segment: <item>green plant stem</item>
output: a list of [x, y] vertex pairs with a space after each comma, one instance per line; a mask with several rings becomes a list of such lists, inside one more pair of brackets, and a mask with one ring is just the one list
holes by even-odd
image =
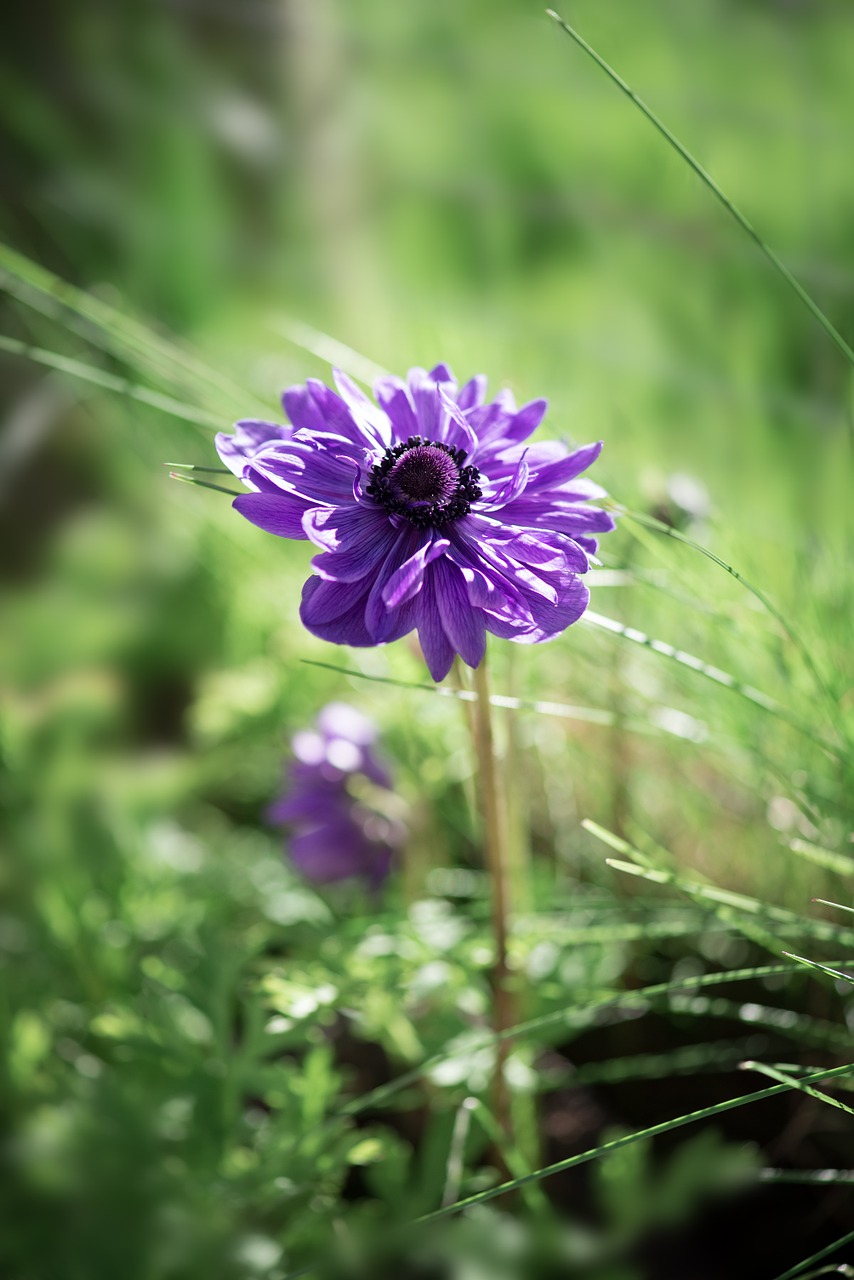
[[745, 216], [722, 190], [714, 179], [648, 106], [640, 98], [622, 78], [584, 39], [573, 27], [552, 10], [548, 8], [547, 13], [561, 28], [608, 76], [641, 112], [690, 167], [761, 251], [822, 327], [851, 365], [854, 366], [854, 352], [823, 311], [796, 279], [775, 252], [770, 248]]
[[508, 987], [507, 939], [508, 935], [508, 864], [506, 844], [506, 824], [500, 798], [498, 771], [492, 722], [487, 666], [485, 657], [474, 672], [473, 683], [477, 698], [474, 710], [474, 744], [477, 761], [479, 790], [486, 864], [489, 874], [492, 898], [492, 919], [495, 954], [492, 976], [493, 1006], [493, 1027], [497, 1038], [494, 1089], [494, 1113], [503, 1133], [509, 1137], [511, 1122], [505, 1067], [511, 1043], [504, 1034], [515, 1022], [512, 997]]

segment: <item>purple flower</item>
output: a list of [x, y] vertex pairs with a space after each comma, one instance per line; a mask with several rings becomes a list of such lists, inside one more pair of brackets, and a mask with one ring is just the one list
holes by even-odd
[[371, 791], [391, 789], [391, 776], [375, 754], [376, 727], [366, 717], [348, 705], [334, 702], [323, 709], [317, 719], [317, 729], [298, 732], [292, 740], [293, 759], [290, 765], [286, 794], [269, 808], [267, 816], [271, 824], [290, 827], [288, 849], [293, 862], [301, 873], [318, 884], [359, 877], [376, 889], [389, 874], [394, 854], [404, 835], [401, 825], [376, 811], [370, 804]]
[[486, 632], [525, 644], [554, 638], [583, 614], [590, 595], [581, 578], [597, 545], [595, 535], [613, 528], [612, 516], [589, 502], [605, 492], [581, 475], [600, 453], [601, 442], [570, 451], [559, 442], [526, 443], [543, 417], [547, 403], [540, 399], [517, 409], [509, 391], [486, 403], [486, 379], [478, 375], [460, 389], [444, 363], [429, 372], [411, 369], [406, 382], [390, 377], [376, 382], [376, 405], [340, 371], [334, 373], [338, 394], [315, 379], [284, 392], [283, 401], [291, 426], [241, 421], [234, 435], [217, 435], [217, 447], [224, 462], [253, 492], [236, 497], [233, 506], [251, 522], [279, 536], [312, 540], [320, 549], [302, 593], [301, 619], [310, 632], [330, 642], [364, 647], [387, 643], [416, 629], [430, 673], [437, 682], [447, 674], [457, 653], [472, 668], [484, 657]]

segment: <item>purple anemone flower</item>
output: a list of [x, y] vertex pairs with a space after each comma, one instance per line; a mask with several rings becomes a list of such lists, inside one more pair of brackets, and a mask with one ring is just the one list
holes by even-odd
[[600, 453], [601, 442], [571, 451], [558, 442], [526, 443], [544, 416], [546, 401], [537, 399], [518, 410], [509, 391], [486, 401], [486, 379], [479, 375], [459, 388], [446, 364], [430, 370], [411, 369], [406, 382], [388, 377], [375, 383], [376, 405], [342, 372], [334, 371], [337, 393], [315, 379], [284, 392], [283, 401], [290, 425], [238, 422], [234, 435], [217, 435], [219, 456], [252, 492], [236, 497], [233, 506], [259, 528], [286, 538], [310, 539], [320, 550], [303, 590], [300, 615], [308, 630], [326, 641], [353, 646], [383, 645], [416, 630], [432, 678], [443, 679], [457, 654], [472, 668], [484, 657], [486, 631], [523, 644], [550, 640], [582, 616], [590, 596], [581, 576], [596, 548], [596, 535], [614, 528], [610, 514], [590, 503], [605, 492], [581, 475]]
[[315, 729], [298, 732], [291, 741], [293, 759], [290, 765], [285, 795], [272, 805], [266, 815], [271, 824], [290, 827], [288, 849], [294, 865], [307, 879], [324, 884], [352, 878], [360, 878], [376, 890], [390, 873], [395, 851], [403, 840], [403, 830], [399, 823], [378, 812], [370, 803], [371, 796], [391, 789], [391, 775], [375, 753], [376, 728], [370, 720], [345, 703], [331, 703], [320, 712]]

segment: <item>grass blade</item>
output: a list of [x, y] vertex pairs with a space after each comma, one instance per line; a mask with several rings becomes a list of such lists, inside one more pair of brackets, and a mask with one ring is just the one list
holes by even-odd
[[660, 119], [640, 98], [622, 78], [584, 39], [575, 29], [550, 8], [547, 13], [561, 28], [606, 74], [618, 88], [622, 91], [689, 166], [765, 256], [822, 327], [850, 364], [854, 367], [854, 352], [819, 306], [800, 284], [776, 253], [766, 243], [745, 216], [724, 192], [708, 172], [693, 156]]
[[[647, 1128], [624, 1135], [579, 1154], [543, 1167], [526, 1175], [474, 1194], [419, 1218], [411, 1225], [424, 1226], [473, 1206], [510, 1193], [532, 1182], [537, 1182], [627, 1146], [724, 1113], [787, 1091], [795, 1086], [795, 1082], [789, 1080], [697, 1110]], [[848, 1074], [854, 1071], [854, 1063], [828, 1069], [812, 1074], [798, 1084], [812, 1083]]]
[[[609, 992], [581, 1004], [577, 1003], [517, 1024], [501, 1034], [501, 1038], [519, 1038], [569, 1023], [574, 1018], [589, 1016], [609, 1008], [639, 1008], [644, 1011], [656, 998], [728, 983], [793, 973], [798, 970], [798, 965], [779, 963], [699, 975], [675, 982], [664, 982], [626, 992]], [[355, 1115], [385, 1104], [392, 1096], [417, 1083], [432, 1069], [456, 1058], [493, 1046], [499, 1037], [493, 1032], [484, 1032], [483, 1035], [469, 1041], [463, 1047], [439, 1052], [392, 1080], [344, 1104], [336, 1115]]]
[[[808, 1268], [822, 1260], [854, 1240], [854, 1229], [831, 1244], [826, 1246], [817, 1252], [780, 1275], [774, 1280], [793, 1280], [797, 1277], [802, 1277], [806, 1280], [805, 1274]], [[838, 1269], [841, 1274], [849, 1275], [854, 1274], [849, 1267], [842, 1271], [841, 1265]]]
[[[540, 700], [530, 700], [504, 695], [490, 695], [489, 704], [502, 709], [531, 711], [541, 714], [607, 726], [612, 726], [619, 722], [621, 728], [628, 728], [636, 732], [648, 734], [669, 733], [683, 741], [698, 742], [698, 738], [670, 726], [662, 716], [662, 724], [657, 721], [627, 720], [608, 710]], [[470, 690], [380, 676], [316, 660], [300, 659], [305, 664], [371, 682], [433, 694], [466, 702], [475, 702], [477, 694]], [[668, 712], [675, 709], [658, 707], [659, 712]], [[694, 726], [699, 726], [701, 722], [693, 721]]]
[[844, 854], [818, 846], [799, 838], [795, 838], [790, 841], [788, 846], [791, 851], [810, 862], [844, 876], [854, 877], [854, 859]]
[[197, 426], [218, 428], [222, 426], [221, 418], [156, 391], [75, 359], [40, 348], [0, 334], [0, 350], [29, 359], [65, 374], [135, 400]]
[[[126, 359], [137, 359], [149, 368], [170, 379], [192, 377], [208, 394], [215, 388], [239, 406], [245, 406], [249, 397], [246, 391], [172, 341], [168, 340], [99, 298], [73, 286], [5, 244], [0, 244], [0, 285], [20, 301], [61, 322], [67, 310], [88, 323], [88, 338], [104, 349], [120, 355]], [[266, 403], [263, 411], [270, 412]]]
[[786, 1169], [766, 1167], [758, 1170], [758, 1181], [766, 1183], [801, 1184], [818, 1185], [832, 1185], [837, 1184], [854, 1185], [854, 1169], [830, 1169], [808, 1170]]
[[854, 976], [843, 972], [842, 971], [821, 963], [813, 961], [790, 952], [783, 952], [786, 956], [804, 965], [817, 970], [837, 980], [841, 980], [854, 985]]
[[820, 744], [829, 753], [838, 759], [841, 753], [836, 745], [817, 736], [812, 727], [802, 722], [774, 699], [758, 690], [739, 681], [728, 673], [666, 642], [652, 638], [645, 633], [588, 609], [581, 618], [580, 622], [603, 629], [670, 659], [718, 684], [738, 694], [756, 706], [782, 720], [798, 731]]
[[208, 489], [236, 497], [241, 495], [241, 491], [237, 491], [217, 484], [199, 479], [177, 472], [169, 472], [169, 478], [184, 483], [200, 487], [204, 487]]
[[755, 1071], [781, 1083], [787, 1084], [817, 1100], [836, 1108], [854, 1117], [854, 1109], [841, 1101], [814, 1088], [799, 1079], [779, 1070], [770, 1064], [750, 1060], [740, 1064], [743, 1070]]
[[841, 720], [838, 702], [825, 682], [814, 661], [808, 645], [803, 641], [782, 612], [764, 592], [746, 579], [741, 573], [708, 548], [690, 538], [671, 526], [651, 516], [635, 512], [616, 504], [615, 509], [620, 516], [667, 536], [698, 552], [721, 568], [760, 602], [767, 612], [771, 615], [798, 650], [818, 689], [827, 701], [838, 724]]
[[608, 865], [625, 873], [643, 878], [653, 883], [671, 886], [687, 894], [693, 899], [717, 904], [748, 915], [766, 919], [792, 927], [797, 927], [804, 934], [829, 941], [848, 943], [854, 942], [854, 931], [840, 929], [825, 922], [802, 918], [792, 911], [765, 904], [753, 897], [698, 882], [689, 881], [668, 870], [648, 866], [645, 855], [626, 841], [589, 819], [585, 819], [581, 825], [599, 840], [622, 855], [638, 859], [629, 863], [616, 859], [607, 859]]
[[377, 379], [391, 376], [387, 370], [338, 340], [295, 318], [278, 315], [269, 321], [271, 328], [295, 346], [317, 357], [327, 364], [341, 368], [366, 385], [371, 387]]

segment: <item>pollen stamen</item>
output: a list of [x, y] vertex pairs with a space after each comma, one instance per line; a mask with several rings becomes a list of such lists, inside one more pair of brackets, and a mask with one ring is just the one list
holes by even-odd
[[438, 527], [461, 518], [470, 512], [472, 503], [483, 496], [479, 485], [480, 474], [476, 467], [465, 465], [466, 452], [454, 446], [412, 435], [404, 443], [388, 449], [372, 470], [366, 493], [392, 513], [402, 516], [419, 528]]

